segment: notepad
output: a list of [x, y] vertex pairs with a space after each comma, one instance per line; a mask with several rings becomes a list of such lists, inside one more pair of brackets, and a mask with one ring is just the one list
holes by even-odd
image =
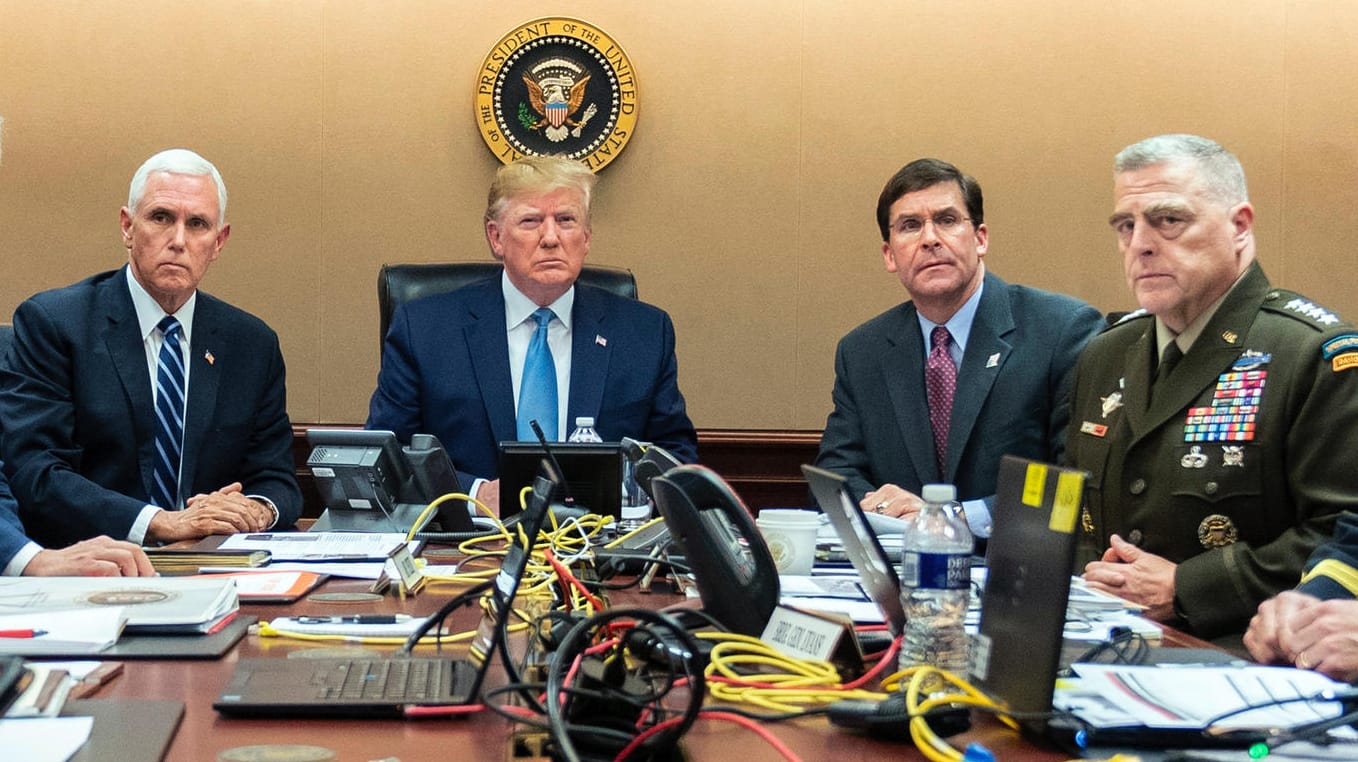
[[76, 609], [35, 613], [0, 615], [0, 630], [21, 630], [30, 629], [44, 633], [32, 638], [0, 638], [0, 654], [17, 655], [56, 653], [79, 654], [93, 654], [104, 650], [116, 643], [127, 621], [125, 609], [118, 607], [93, 609]]

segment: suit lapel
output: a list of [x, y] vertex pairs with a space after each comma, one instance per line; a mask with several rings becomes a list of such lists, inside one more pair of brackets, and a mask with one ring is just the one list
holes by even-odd
[[[214, 418], [220, 386], [221, 374], [229, 359], [229, 348], [221, 346], [222, 316], [214, 299], [200, 292], [195, 309], [188, 363], [188, 397], [186, 401], [183, 455], [180, 472], [179, 498], [186, 498], [191, 492], [198, 462], [208, 439], [208, 430]], [[216, 489], [226, 485], [204, 485], [209, 489]], [[218, 355], [223, 357], [223, 362], [217, 362]]]
[[953, 482], [968, 441], [976, 426], [981, 410], [1014, 347], [1004, 338], [1014, 330], [1015, 325], [1005, 284], [995, 276], [987, 274], [984, 288], [968, 337], [967, 347], [959, 370], [951, 417], [945, 466], [944, 482]]
[[898, 313], [900, 321], [885, 332], [886, 347], [882, 360], [885, 387], [888, 391], [892, 409], [909, 457], [922, 483], [934, 481], [937, 469], [923, 373], [926, 357], [923, 341], [913, 304], [907, 303]]
[[150, 486], [153, 482], [154, 414], [145, 348], [125, 276], [108, 279], [103, 285], [100, 297], [107, 324], [102, 338], [128, 404], [129, 416], [127, 423], [136, 447], [138, 464], [146, 496], [150, 495]]
[[471, 370], [479, 389], [495, 442], [518, 440], [515, 418], [515, 404], [507, 351], [507, 336], [505, 310], [500, 278], [489, 280], [480, 298], [468, 305], [468, 312], [472, 319], [464, 330], [464, 336], [471, 358]]
[[577, 286], [572, 317], [572, 354], [570, 387], [567, 411], [567, 429], [571, 428], [575, 419], [580, 416], [599, 417], [611, 353], [605, 329], [605, 316], [594, 301], [589, 289]]

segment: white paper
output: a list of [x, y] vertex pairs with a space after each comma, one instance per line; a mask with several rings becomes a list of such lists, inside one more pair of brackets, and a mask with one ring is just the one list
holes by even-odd
[[0, 630], [25, 630], [45, 631], [42, 635], [32, 638], [0, 638], [0, 654], [26, 654], [35, 653], [58, 654], [97, 653], [117, 642], [126, 622], [126, 611], [120, 607], [108, 607], [0, 615]]
[[[1098, 694], [1136, 719], [1138, 724], [1156, 728], [1200, 729], [1229, 712], [1248, 706], [1286, 698], [1319, 696], [1327, 692], [1346, 692], [1350, 687], [1312, 671], [1280, 667], [1248, 666], [1209, 667], [1176, 665], [1134, 666], [1077, 663], [1072, 667], [1081, 678], [1084, 689]], [[1334, 701], [1295, 701], [1242, 712], [1216, 722], [1219, 727], [1248, 728], [1286, 728], [1338, 715], [1342, 705]]]
[[[239, 533], [227, 537], [219, 547], [224, 550], [266, 550], [271, 553], [273, 561], [326, 561], [383, 560], [406, 539], [403, 533], [337, 532], [278, 532], [274, 533]], [[412, 554], [417, 553], [423, 543], [413, 540], [410, 544]]]
[[93, 729], [94, 717], [57, 717], [53, 718], [31, 718], [8, 720], [0, 720], [0, 747], [4, 752], [6, 759], [21, 760], [28, 762], [65, 762], [75, 755], [89, 739]]

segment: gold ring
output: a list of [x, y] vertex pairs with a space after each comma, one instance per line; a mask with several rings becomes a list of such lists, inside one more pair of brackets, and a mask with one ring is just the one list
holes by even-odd
[[884, 501], [878, 503], [875, 507], [875, 512], [879, 514], [883, 513], [885, 509], [889, 504], [889, 501]]
[[1296, 660], [1296, 666], [1302, 669], [1312, 669], [1314, 665], [1306, 658], [1304, 650], [1303, 652], [1299, 653]]

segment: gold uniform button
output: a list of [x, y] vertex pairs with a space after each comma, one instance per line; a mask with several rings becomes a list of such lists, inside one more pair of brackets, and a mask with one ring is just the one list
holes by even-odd
[[1138, 478], [1131, 483], [1130, 488], [1131, 495], [1139, 495], [1143, 493], [1147, 486], [1145, 479]]
[[1214, 495], [1219, 491], [1219, 486], [1217, 482], [1213, 481], [1210, 481], [1205, 484], [1204, 489], [1207, 495]]
[[1143, 533], [1138, 529], [1133, 529], [1128, 532], [1127, 539], [1131, 544], [1139, 546], [1144, 538]]

